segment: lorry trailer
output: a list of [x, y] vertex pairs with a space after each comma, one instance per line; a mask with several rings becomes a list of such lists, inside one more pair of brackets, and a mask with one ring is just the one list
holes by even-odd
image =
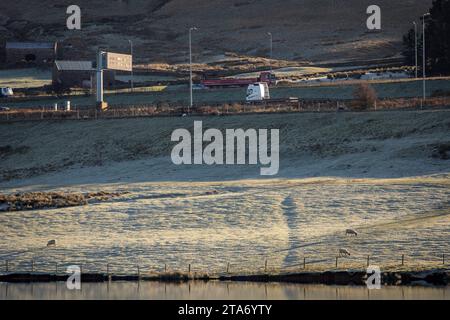
[[207, 79], [201, 80], [200, 84], [204, 86], [209, 88], [220, 87], [245, 87], [251, 84], [261, 82], [265, 83], [269, 85], [276, 85], [276, 78], [274, 74], [270, 72], [261, 72], [257, 78], [231, 78], [211, 79]]

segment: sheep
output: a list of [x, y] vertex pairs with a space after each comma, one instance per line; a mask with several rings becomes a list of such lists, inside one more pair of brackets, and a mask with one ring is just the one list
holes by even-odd
[[345, 256], [349, 256], [351, 255], [349, 251], [346, 249], [342, 248], [340, 249], [339, 250], [339, 255], [340, 257]]
[[56, 246], [56, 240], [49, 240], [47, 243], [47, 247], [52, 246]]
[[351, 229], [346, 229], [346, 235], [354, 236], [358, 236], [358, 234], [355, 230]]

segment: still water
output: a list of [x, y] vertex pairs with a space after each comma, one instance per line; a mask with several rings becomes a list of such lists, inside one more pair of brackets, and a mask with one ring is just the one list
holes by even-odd
[[0, 283], [0, 300], [11, 299], [40, 299], [49, 300], [56, 299], [60, 300], [73, 299], [178, 299], [187, 300], [191, 299], [208, 300], [220, 299], [247, 300], [285, 300], [382, 300], [386, 299], [393, 300], [450, 300], [450, 286], [444, 287], [422, 287], [418, 286], [402, 287], [385, 286], [378, 290], [369, 290], [363, 286], [336, 286], [270, 283], [222, 282], [217, 281], [203, 282], [180, 283], [179, 284], [154, 282], [134, 282], [90, 283], [83, 284], [81, 290], [67, 290], [65, 282], [47, 283]]

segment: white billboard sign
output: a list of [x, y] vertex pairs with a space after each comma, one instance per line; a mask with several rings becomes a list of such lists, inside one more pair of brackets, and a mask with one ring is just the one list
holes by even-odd
[[123, 54], [107, 52], [105, 54], [105, 61], [106, 63], [105, 68], [107, 69], [125, 71], [132, 71], [132, 56], [127, 54]]

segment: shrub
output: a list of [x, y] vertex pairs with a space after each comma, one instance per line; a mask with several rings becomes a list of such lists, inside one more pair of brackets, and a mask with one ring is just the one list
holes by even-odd
[[450, 154], [450, 144], [440, 144], [436, 146], [435, 147], [433, 151], [432, 156], [432, 157], [444, 160], [448, 160], [450, 157], [449, 152]]
[[377, 105], [376, 104], [377, 98], [375, 90], [368, 84], [366, 83], [362, 83], [364, 84], [359, 84], [356, 88], [354, 92], [354, 96], [355, 102], [354, 109], [358, 109], [363, 110], [373, 108]]

